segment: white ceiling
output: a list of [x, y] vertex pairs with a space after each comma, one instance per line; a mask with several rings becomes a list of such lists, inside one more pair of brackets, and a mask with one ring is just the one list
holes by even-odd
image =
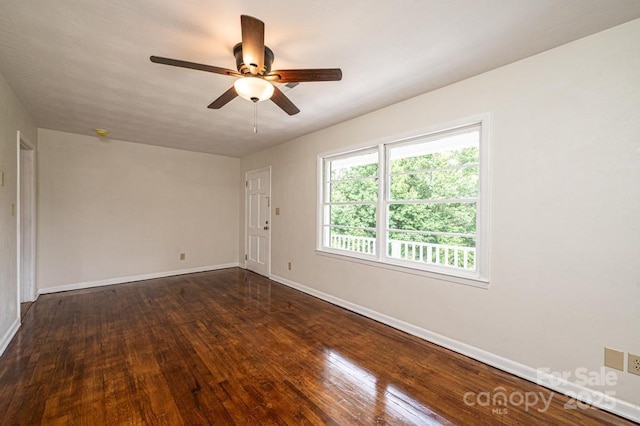
[[[0, 5], [0, 71], [40, 127], [88, 135], [96, 128], [106, 128], [115, 139], [239, 157], [452, 83], [616, 25], [640, 17], [640, 1], [634, 0], [183, 0], [1, 0]], [[259, 134], [252, 133], [253, 105], [239, 97], [217, 111], [205, 107], [233, 84], [232, 77], [150, 63], [150, 54], [235, 69], [232, 47], [241, 39], [239, 15], [248, 14], [266, 22], [265, 42], [275, 53], [273, 69], [340, 67], [343, 71], [342, 82], [303, 83], [285, 92], [302, 112], [290, 117], [270, 101], [258, 105]]]

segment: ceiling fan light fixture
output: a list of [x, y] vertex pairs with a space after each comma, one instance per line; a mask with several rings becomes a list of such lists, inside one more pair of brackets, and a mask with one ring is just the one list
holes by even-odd
[[338, 68], [310, 69], [281, 69], [277, 71], [270, 71], [274, 58], [273, 51], [264, 44], [265, 26], [261, 20], [247, 15], [241, 15], [242, 40], [233, 47], [233, 54], [235, 58], [237, 71], [225, 68], [169, 58], [154, 56], [150, 57], [151, 62], [161, 64], [202, 71], [229, 76], [237, 78], [235, 84], [211, 103], [208, 108], [218, 110], [234, 99], [239, 96], [253, 102], [255, 107], [259, 101], [270, 99], [281, 109], [290, 116], [301, 112], [280, 89], [275, 83], [287, 84], [290, 89], [293, 85], [301, 82], [340, 81], [342, 77], [342, 71]]
[[248, 76], [246, 77], [238, 78], [233, 84], [238, 95], [245, 99], [256, 102], [267, 100], [271, 98], [274, 92], [274, 86], [269, 82], [261, 78]]

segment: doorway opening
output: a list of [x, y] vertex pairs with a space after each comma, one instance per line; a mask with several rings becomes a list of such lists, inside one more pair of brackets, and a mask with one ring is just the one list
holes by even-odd
[[36, 194], [35, 169], [36, 153], [35, 146], [18, 130], [17, 137], [17, 205], [16, 211], [17, 233], [17, 263], [18, 303], [20, 308], [20, 303], [32, 302], [36, 299], [35, 284], [35, 260], [36, 252], [35, 248], [36, 234]]

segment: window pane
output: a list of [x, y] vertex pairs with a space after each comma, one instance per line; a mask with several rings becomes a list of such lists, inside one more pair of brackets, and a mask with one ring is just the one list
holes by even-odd
[[470, 270], [474, 270], [476, 257], [475, 238], [441, 236], [418, 234], [412, 233], [388, 232], [387, 255], [393, 258], [398, 259], [429, 264], [459, 268]]
[[476, 230], [476, 203], [443, 203], [439, 204], [393, 204], [389, 205], [389, 229], [410, 230], [453, 233], [475, 234]]
[[331, 191], [330, 194], [330, 202], [334, 203], [341, 202], [377, 201], [378, 197], [378, 181], [376, 177], [375, 179], [365, 179], [349, 181], [335, 182], [330, 184]]
[[419, 171], [457, 167], [472, 164], [477, 164], [479, 160], [479, 130], [474, 130], [467, 133], [459, 134], [426, 142], [398, 146], [389, 148], [391, 174], [397, 173]]
[[330, 224], [334, 225], [364, 228], [376, 228], [376, 205], [363, 204], [361, 205], [348, 205], [330, 206]]
[[478, 166], [473, 166], [468, 168], [444, 170], [422, 173], [396, 175], [391, 177], [391, 199], [396, 200], [450, 199], [461, 198], [476, 198], [478, 195]]
[[375, 231], [356, 229], [347, 229], [330, 227], [330, 236], [329, 247], [336, 249], [345, 250], [359, 253], [375, 255], [376, 253], [376, 235]]
[[354, 179], [368, 177], [377, 177], [378, 173], [378, 156], [377, 152], [370, 152], [330, 161], [330, 180], [335, 181], [335, 180]]

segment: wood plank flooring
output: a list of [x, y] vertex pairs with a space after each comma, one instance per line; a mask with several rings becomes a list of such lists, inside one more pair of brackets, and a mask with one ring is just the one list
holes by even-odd
[[21, 321], [23, 320], [27, 313], [33, 303], [34, 302], [24, 302], [20, 304], [20, 315]]
[[[42, 296], [30, 307], [20, 330], [0, 360], [0, 424], [34, 425], [39, 424], [115, 425], [126, 424], [178, 425], [235, 424], [417, 424], [432, 425], [467, 424], [584, 424], [633, 424], [615, 416], [595, 409], [564, 409], [567, 398], [541, 387], [241, 269], [230, 269]], [[463, 401], [474, 402], [474, 395], [499, 388], [508, 395], [529, 393], [553, 398], [547, 411], [541, 401], [537, 405], [471, 406]]]

